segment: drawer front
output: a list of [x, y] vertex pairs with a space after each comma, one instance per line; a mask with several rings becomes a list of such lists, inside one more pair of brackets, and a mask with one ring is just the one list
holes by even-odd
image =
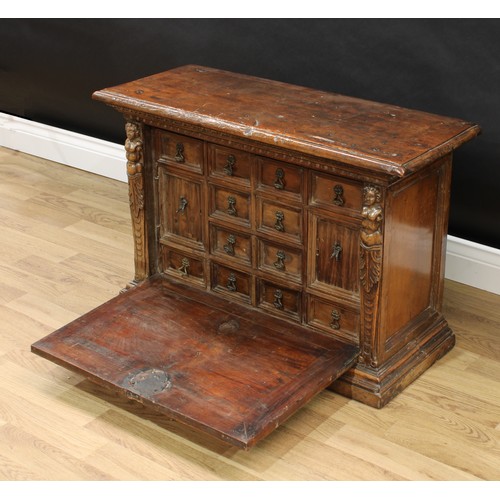
[[221, 146], [209, 144], [209, 169], [211, 177], [222, 179], [229, 181], [233, 184], [248, 188], [250, 186], [253, 166], [256, 161], [256, 157], [250, 154], [237, 150], [235, 150]]
[[277, 196], [284, 194], [290, 194], [298, 200], [302, 200], [302, 194], [304, 186], [304, 174], [302, 168], [293, 166], [285, 163], [270, 160], [260, 159], [260, 168], [259, 187], [264, 190], [272, 192]]
[[312, 213], [310, 226], [311, 234], [311, 245], [309, 255], [309, 284], [312, 286], [341, 288], [351, 292], [358, 293], [359, 289], [359, 265], [359, 228], [355, 224], [341, 223]]
[[302, 251], [263, 240], [259, 240], [258, 245], [258, 265], [260, 270], [268, 274], [278, 276], [282, 278], [289, 279], [299, 283], [302, 281]]
[[334, 207], [340, 210], [350, 211], [359, 214], [362, 207], [362, 186], [361, 184], [325, 174], [315, 172], [311, 172], [311, 196], [310, 203], [314, 205], [325, 205], [329, 207]]
[[250, 195], [245, 193], [237, 192], [230, 188], [226, 188], [219, 186], [211, 185], [210, 215], [212, 216], [232, 223], [241, 224], [249, 228], [251, 224], [250, 220], [251, 206]]
[[300, 291], [286, 288], [281, 285], [265, 280], [259, 280], [258, 287], [258, 306], [277, 315], [287, 317], [296, 321], [300, 321], [301, 317], [301, 295]]
[[201, 287], [206, 287], [205, 266], [203, 259], [178, 250], [167, 247], [162, 245], [162, 264], [163, 272]]
[[347, 307], [309, 294], [307, 301], [307, 323], [318, 328], [327, 333], [359, 343], [360, 321], [359, 313], [356, 309]]
[[193, 247], [197, 247], [203, 250], [203, 221], [202, 214], [203, 200], [202, 187], [201, 183], [188, 179], [169, 174], [165, 169], [161, 169], [160, 178], [160, 212], [161, 216], [160, 227], [161, 232], [160, 237], [161, 240], [176, 240], [180, 243]]
[[250, 303], [252, 295], [252, 279], [250, 275], [235, 269], [214, 263], [212, 263], [212, 288], [215, 292], [222, 293], [232, 300], [239, 300], [246, 303]]
[[273, 237], [288, 241], [292, 243], [301, 243], [303, 236], [302, 209], [276, 203], [270, 200], [261, 198], [257, 200], [258, 212], [258, 230]]
[[211, 225], [210, 232], [210, 245], [211, 253], [216, 256], [231, 260], [233, 259], [242, 263], [249, 265], [252, 263], [252, 243], [250, 235], [223, 228], [213, 225]]
[[156, 137], [155, 138], [157, 144], [156, 151], [158, 151], [159, 159], [183, 169], [193, 172], [203, 174], [203, 142], [192, 138], [167, 132], [155, 130]]

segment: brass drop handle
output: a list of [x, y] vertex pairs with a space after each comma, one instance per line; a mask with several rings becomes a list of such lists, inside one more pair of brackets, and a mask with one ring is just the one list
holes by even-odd
[[276, 177], [274, 183], [274, 187], [279, 190], [283, 190], [285, 186], [284, 177], [284, 172], [282, 168], [277, 168], [275, 174]]
[[283, 293], [280, 289], [276, 289], [276, 291], [274, 293], [274, 299], [273, 304], [275, 308], [279, 310], [283, 310], [284, 308], [283, 302], [282, 301], [283, 297]]
[[185, 162], [184, 151], [184, 145], [181, 143], [177, 143], [176, 146], [176, 153], [175, 158], [176, 162], [183, 163]]
[[277, 211], [275, 214], [276, 220], [274, 225], [275, 229], [281, 232], [285, 232], [284, 221], [284, 213], [281, 211]]
[[234, 174], [233, 170], [235, 166], [236, 162], [236, 159], [234, 155], [230, 154], [227, 158], [226, 164], [223, 169], [224, 173], [229, 176], [233, 176]]
[[182, 274], [187, 275], [188, 275], [189, 262], [188, 258], [184, 257], [181, 261], [181, 265], [178, 269]]
[[176, 212], [177, 213], [185, 214], [184, 213], [186, 208], [188, 204], [188, 200], [183, 196], [180, 197], [179, 206]]
[[338, 184], [333, 187], [334, 196], [333, 201], [333, 203], [338, 206], [343, 206], [345, 202], [344, 197], [343, 199], [344, 191], [343, 186]]
[[237, 216], [236, 202], [236, 198], [232, 196], [227, 197], [228, 207], [226, 211], [227, 213], [228, 214], [232, 216]]
[[276, 269], [284, 271], [285, 269], [285, 261], [286, 255], [284, 251], [280, 250], [278, 250], [276, 254], [276, 256], [277, 260], [273, 264]]
[[232, 292], [237, 292], [236, 277], [234, 273], [230, 273], [229, 278], [228, 276], [227, 284], [226, 286], [228, 290]]
[[330, 326], [331, 328], [336, 330], [340, 329], [340, 320], [341, 316], [339, 312], [339, 311], [334, 309], [331, 313], [331, 321]]
[[332, 252], [330, 258], [333, 259], [335, 259], [336, 262], [338, 262], [341, 256], [342, 251], [342, 247], [340, 243], [338, 242], [337, 242], [333, 245]]
[[230, 234], [227, 239], [227, 243], [223, 246], [224, 251], [229, 255], [233, 256], [235, 255], [235, 251], [234, 246], [236, 242], [236, 238], [234, 235]]

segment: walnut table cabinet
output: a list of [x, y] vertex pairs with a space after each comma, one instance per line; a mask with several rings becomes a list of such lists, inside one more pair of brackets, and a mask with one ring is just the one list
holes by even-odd
[[135, 255], [135, 277], [122, 294], [34, 344], [32, 351], [199, 430], [243, 448], [251, 447], [322, 389], [328, 388], [372, 406], [382, 407], [454, 345], [454, 336], [441, 312], [446, 240], [453, 150], [480, 133], [478, 126], [459, 120], [198, 66], [187, 66], [97, 92], [92, 96], [124, 114], [126, 125], [126, 154]]

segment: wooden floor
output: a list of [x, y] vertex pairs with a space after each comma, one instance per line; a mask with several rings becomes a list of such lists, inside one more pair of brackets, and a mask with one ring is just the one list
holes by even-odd
[[29, 352], [31, 343], [117, 294], [134, 273], [127, 188], [124, 184], [0, 147], [0, 480], [441, 480], [500, 480], [500, 296], [448, 281], [445, 290], [445, 313], [457, 336], [457, 346], [385, 408], [379, 411], [325, 390], [262, 443], [246, 453], [182, 430], [174, 423], [145, 411], [137, 402], [119, 399], [80, 377]]

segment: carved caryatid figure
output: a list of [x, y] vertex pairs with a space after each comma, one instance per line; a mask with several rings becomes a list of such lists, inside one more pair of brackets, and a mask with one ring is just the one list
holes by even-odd
[[374, 332], [377, 322], [378, 308], [379, 285], [382, 263], [382, 236], [383, 209], [381, 203], [382, 198], [380, 188], [372, 185], [366, 185], [363, 191], [362, 223], [360, 233], [360, 280], [362, 289], [363, 317], [362, 317], [360, 362], [374, 367], [378, 366], [377, 354], [375, 350], [375, 336]]
[[382, 244], [382, 230], [383, 212], [381, 204], [381, 193], [378, 187], [371, 185], [366, 185], [363, 191], [362, 226], [360, 232], [361, 245], [360, 256], [360, 277], [363, 288], [366, 292], [370, 292], [373, 286], [380, 280]]
[[127, 162], [127, 171], [128, 175], [133, 175], [142, 172], [142, 165], [143, 145], [137, 124], [130, 122], [125, 124], [126, 136], [125, 146]]
[[382, 239], [381, 228], [383, 216], [382, 217], [381, 196], [380, 190], [378, 187], [371, 185], [366, 185], [363, 191], [363, 200], [362, 217], [363, 217], [361, 233], [361, 239], [364, 244], [369, 247], [374, 245], [378, 245], [382, 243]]
[[134, 281], [136, 283], [147, 278], [147, 255], [145, 229], [144, 204], [143, 159], [143, 143], [141, 137], [139, 126], [129, 121], [125, 126], [126, 134], [125, 148], [126, 152], [128, 181], [129, 185], [129, 198], [133, 229], [134, 245], [135, 274]]

